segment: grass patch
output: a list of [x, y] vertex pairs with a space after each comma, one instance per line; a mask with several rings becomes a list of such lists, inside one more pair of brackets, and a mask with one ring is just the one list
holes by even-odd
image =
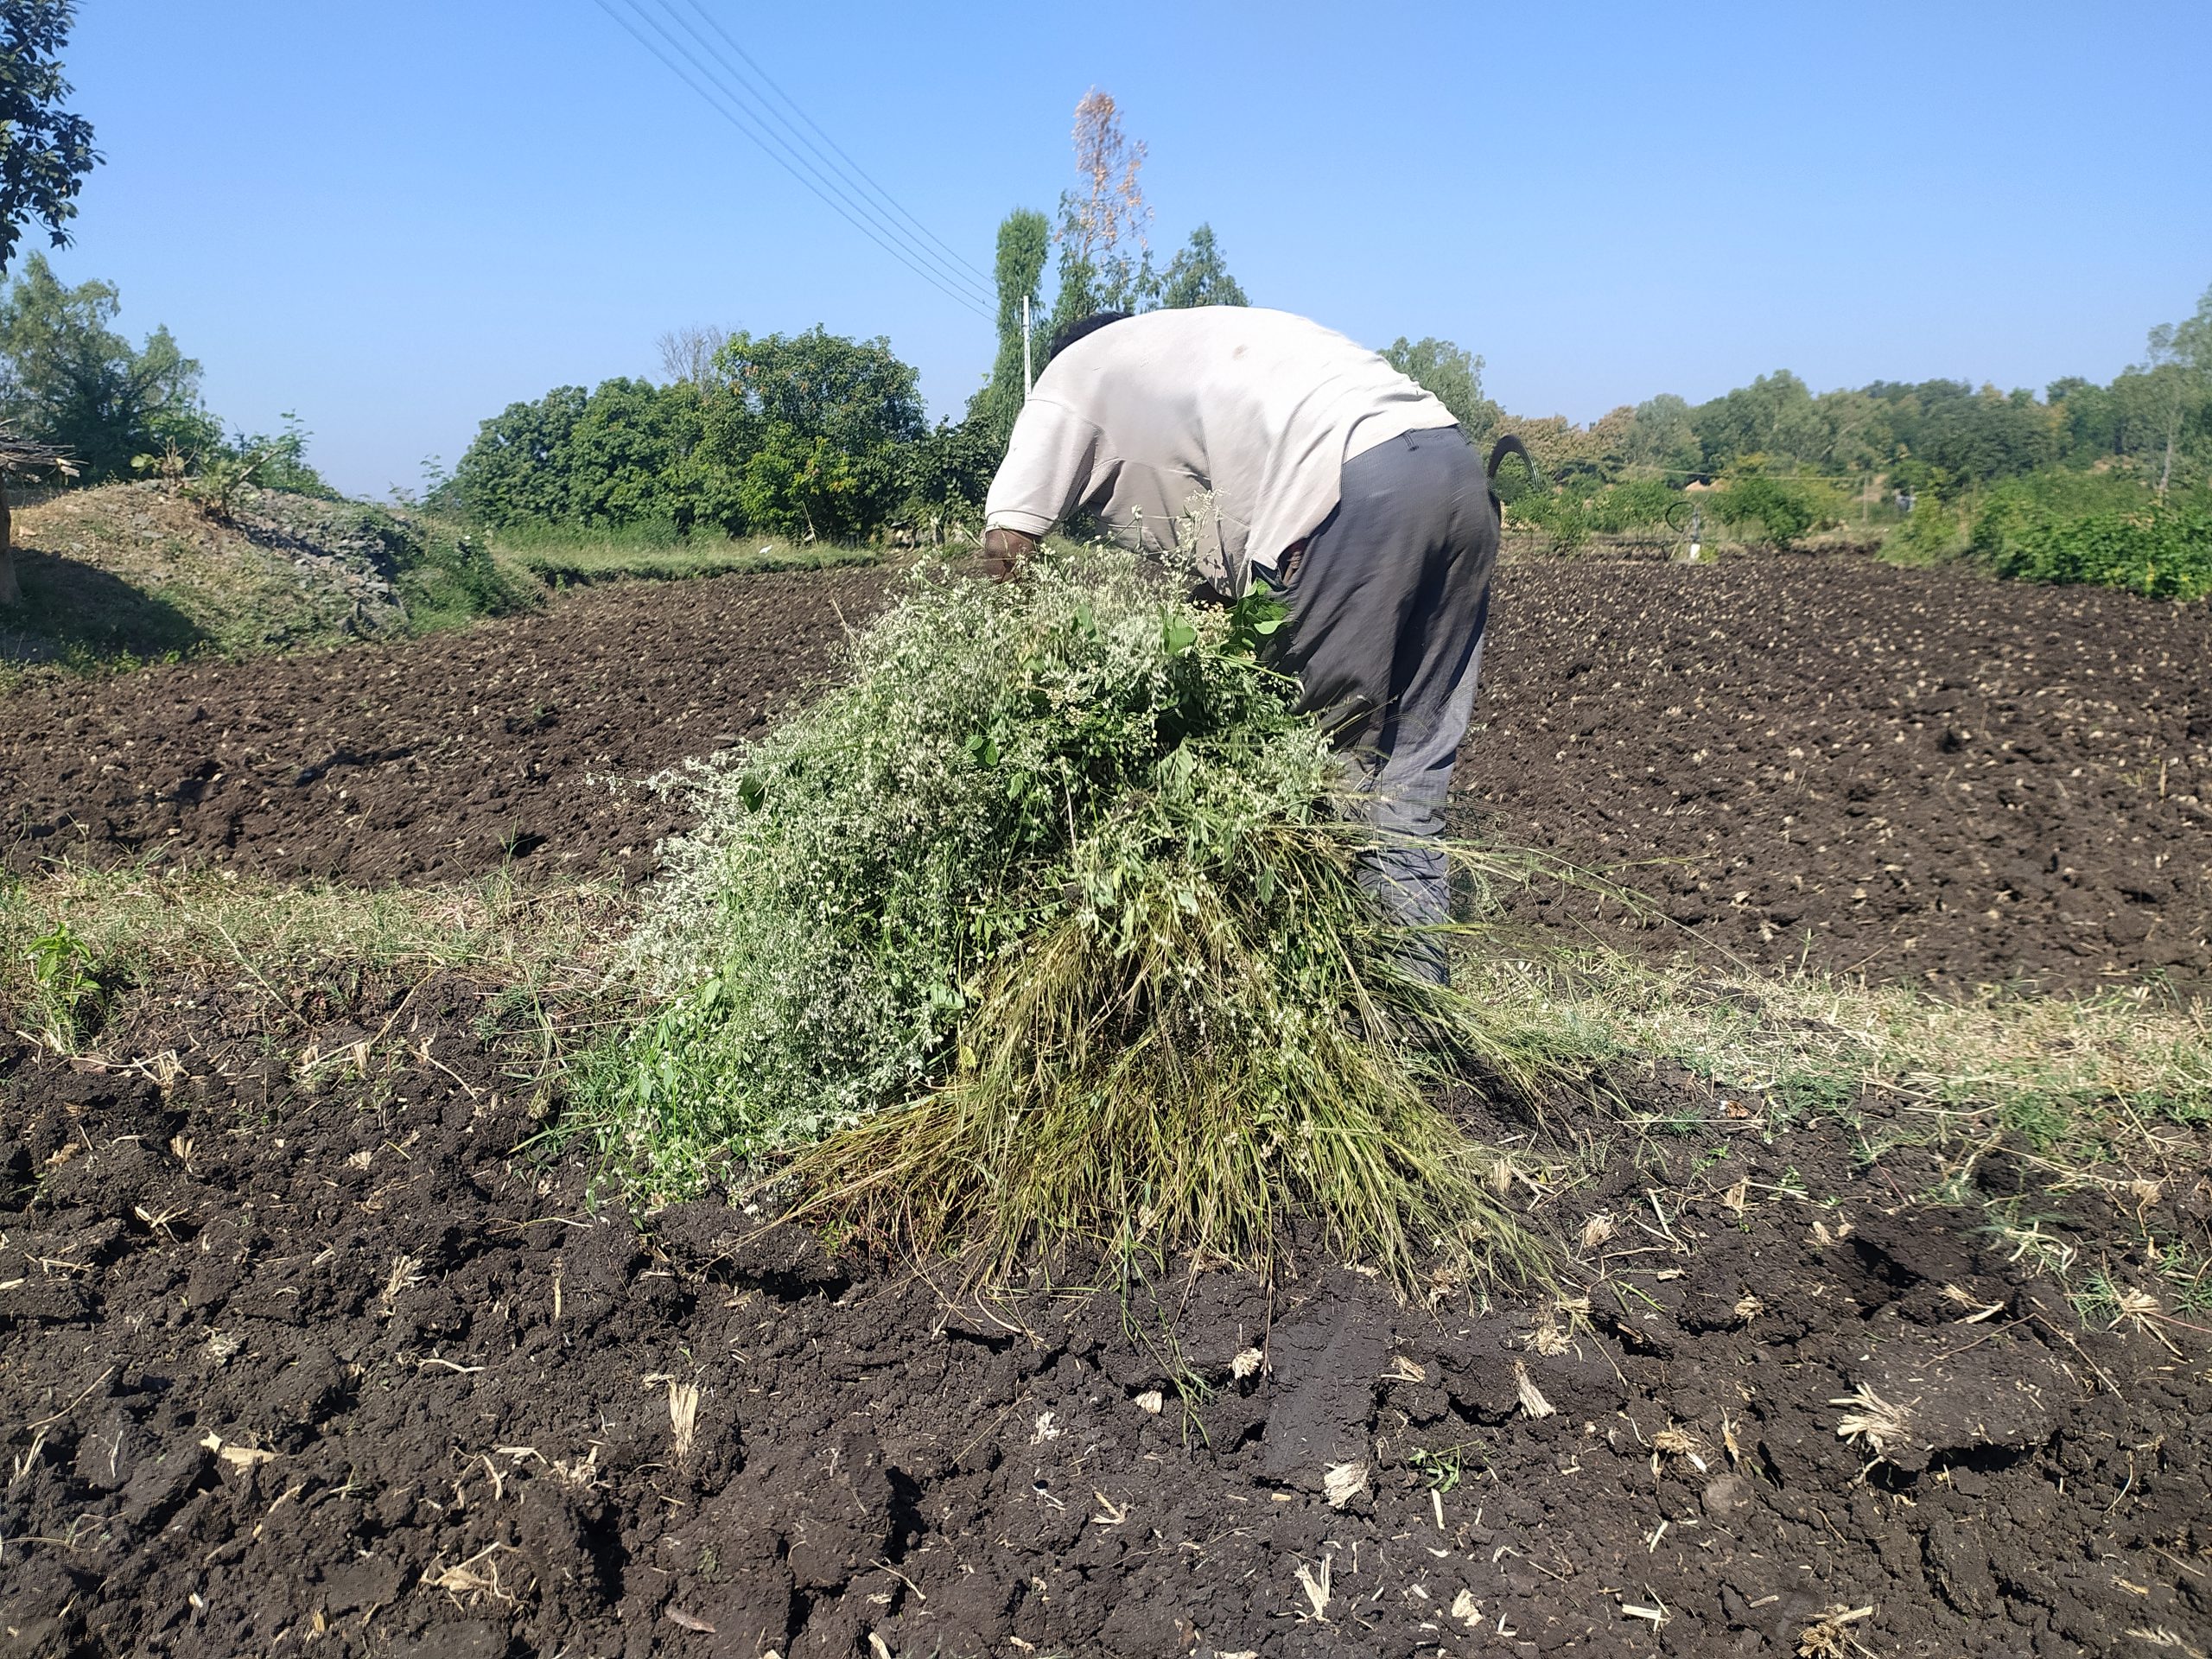
[[236, 658], [417, 633], [540, 603], [543, 588], [525, 569], [495, 559], [480, 539], [446, 523], [363, 504], [258, 490], [226, 518], [154, 484], [66, 490], [16, 514], [16, 557], [24, 599], [0, 612], [0, 676], [37, 671], [111, 671], [191, 657]]
[[108, 1014], [137, 991], [180, 979], [239, 987], [279, 1011], [301, 1006], [317, 988], [337, 979], [358, 984], [363, 975], [459, 973], [569, 1005], [604, 994], [624, 902], [613, 890], [590, 887], [524, 890], [501, 875], [461, 886], [422, 889], [293, 887], [213, 871], [99, 870], [64, 864], [25, 880], [0, 877], [0, 1022], [67, 1053], [97, 1043]]
[[1793, 976], [1730, 979], [1648, 967], [1605, 952], [1554, 966], [1487, 957], [1462, 964], [1466, 989], [1516, 1023], [1520, 1044], [1591, 1061], [1669, 1059], [1722, 1086], [1755, 1095], [1789, 1117], [1845, 1119], [1864, 1091], [1878, 1090], [1911, 1103], [1936, 1137], [2002, 1128], [2082, 1167], [2177, 1144], [2176, 1135], [2212, 1123], [2212, 1007], [2159, 997], [2147, 987], [2052, 998], [1991, 990], [1966, 1000], [1941, 1000], [1911, 988]]
[[648, 524], [588, 530], [555, 525], [509, 527], [488, 533], [495, 556], [549, 586], [562, 586], [619, 580], [681, 580], [728, 574], [753, 574], [877, 563], [882, 556], [878, 550], [863, 546], [793, 543], [776, 537], [732, 538], [715, 532], [681, 536], [671, 524]]
[[[815, 1210], [956, 1245], [1068, 1236], [1067, 1217], [1089, 1212], [1090, 1237], [1131, 1249], [1179, 1227], [1236, 1234], [1323, 1201], [1357, 1210], [1396, 1190], [1395, 1238], [1411, 1250], [1491, 1197], [1466, 1191], [1487, 1166], [1431, 1102], [1433, 1077], [1412, 1044], [1402, 1074], [1338, 1022], [1288, 1042], [1268, 1039], [1265, 1010], [1211, 1046], [1185, 1042], [1195, 1003], [1176, 998], [1071, 1023], [1068, 1009], [1107, 1007], [1147, 971], [1063, 923], [1022, 951], [1035, 975], [1001, 971], [946, 1029], [1000, 1034], [1000, 1049], [957, 1053], [882, 1109], [823, 1124], [760, 1166], [800, 1169], [794, 1193], [827, 1201]], [[2053, 1193], [2088, 1191], [2109, 1204], [2112, 1249], [2155, 1235], [2153, 1258], [2182, 1309], [2212, 1314], [2212, 1256], [2169, 1208], [2202, 1173], [2212, 1118], [2212, 1007], [2136, 990], [2055, 998], [1993, 991], [1967, 1001], [1812, 977], [1716, 978], [1601, 952], [1540, 965], [1488, 948], [1462, 954], [1457, 983], [1494, 1056], [1563, 1074], [1624, 1075], [1672, 1061], [1756, 1109], [1752, 1126], [1834, 1135], [1870, 1162], [1905, 1144], [1937, 1149], [1955, 1183], [1926, 1197], [1980, 1205], [1968, 1176], [2000, 1145]], [[758, 1077], [688, 1071], [741, 1053], [726, 1007], [652, 988], [669, 942], [664, 912], [627, 944], [645, 899], [594, 886], [524, 890], [501, 878], [428, 890], [295, 887], [214, 873], [62, 867], [0, 884], [0, 1025], [62, 1052], [133, 1060], [133, 1034], [168, 1028], [171, 996], [194, 984], [241, 995], [276, 1047], [308, 1041], [317, 1005], [349, 1005], [366, 978], [409, 983], [449, 973], [490, 989], [502, 1041], [531, 1077], [567, 1077], [569, 1132], [598, 1135], [664, 1197], [734, 1166], [736, 1147], [710, 1088], [747, 1093]], [[2012, 1248], [2051, 1249], [2053, 1271], [2089, 1296], [2102, 1239], [2042, 1243], [2047, 1200], [1990, 1201], [1987, 1224]], [[1631, 1084], [1623, 1128], [1696, 1141], [1716, 1129], [1696, 1114], [1640, 1118]], [[1168, 920], [1159, 948], [1172, 956], [1235, 919]], [[1311, 1079], [1288, 1069], [1301, 1054], [1339, 1080], [1305, 1106], [1279, 1097]], [[1208, 1192], [1264, 1194], [1265, 1205], [1176, 1213], [1174, 1204]], [[640, 1099], [635, 1068], [666, 1058], [671, 1090]], [[1183, 1094], [1159, 1084], [1201, 1061], [1226, 1069]], [[1274, 1142], [1246, 1134], [1252, 1104], [1273, 1100]], [[1380, 1125], [1395, 1161], [1327, 1156], [1367, 1146]], [[1523, 1147], [1516, 1166], [1541, 1171], [1543, 1149]], [[1382, 1186], [1357, 1191], [1358, 1171], [1379, 1171]], [[1050, 1017], [1071, 1028], [1039, 1032], [1019, 1022]], [[1117, 1230], [1107, 1202], [1131, 1205]]]
[[808, 1213], [871, 1226], [925, 1248], [976, 1252], [993, 1267], [1068, 1242], [1148, 1252], [1181, 1247], [1262, 1266], [1294, 1213], [1323, 1223], [1333, 1246], [1403, 1274], [1432, 1252], [1490, 1267], [1529, 1267], [1534, 1250], [1480, 1184], [1484, 1162], [1431, 1098], [1439, 1071], [1478, 1058], [1497, 1075], [1526, 1069], [1474, 1000], [1425, 987], [1399, 969], [1404, 932], [1385, 923], [1357, 887], [1355, 864], [1370, 834], [1339, 812], [1338, 764], [1313, 721], [1294, 713], [1294, 687], [1255, 658], [1263, 612], [1202, 613], [1143, 579], [1127, 558], [1092, 552], [1018, 587], [926, 578], [857, 645], [853, 681], [734, 760], [687, 775], [702, 828], [677, 848], [639, 932], [636, 962], [658, 1007], [591, 1067], [585, 1116], [650, 1193], [674, 1195], [780, 1167]]

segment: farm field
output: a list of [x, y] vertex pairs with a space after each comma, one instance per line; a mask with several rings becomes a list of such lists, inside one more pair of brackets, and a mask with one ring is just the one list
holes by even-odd
[[1697, 941], [1752, 963], [1953, 986], [1999, 981], [2076, 988], [2154, 973], [2200, 983], [2212, 960], [2212, 620], [2202, 607], [2145, 604], [2121, 592], [1962, 578], [1958, 569], [1896, 569], [1861, 557], [1778, 555], [1729, 559], [1716, 568], [1578, 562], [1528, 565], [1503, 573], [1495, 649], [1457, 780], [1485, 836], [1553, 850], [1649, 899], [1659, 918], [1611, 908], [1565, 918], [1556, 893], [1512, 894], [1516, 912], [1534, 922], [1589, 927], [1608, 942], [1662, 952]]
[[[1503, 898], [1535, 938], [1660, 967], [1700, 947], [1669, 985], [1762, 1054], [1850, 1049], [1885, 983], [1935, 1038], [1986, 1032], [1974, 988], [2006, 982], [2058, 995], [2037, 1122], [1910, 1067], [1697, 1066], [1616, 1041], [1581, 1090], [1515, 1108], [1463, 1103], [1501, 1187], [1558, 1242], [1557, 1285], [1497, 1292], [1441, 1280], [1413, 1300], [1309, 1247], [1271, 1285], [1221, 1268], [1132, 1276], [1094, 1261], [1000, 1292], [714, 1200], [633, 1214], [600, 1181], [590, 1147], [558, 1143], [559, 1052], [611, 1016], [592, 987], [674, 808], [636, 780], [761, 729], [836, 667], [839, 639], [882, 601], [883, 573], [847, 570], [593, 587], [529, 615], [403, 643], [28, 684], [7, 698], [0, 780], [18, 914], [162, 918], [79, 1062], [19, 1033], [0, 1038], [0, 1653], [761, 1656], [1707, 1653], [2064, 1654], [2212, 1649], [2212, 1471], [2188, 1429], [2212, 1408], [2212, 1150], [2201, 1006], [2212, 901], [2204, 608], [1780, 555], [1689, 569], [1651, 562], [1515, 564], [1502, 575], [1484, 692], [1460, 771], [1466, 824], [1603, 871], [1639, 906], [1539, 886]], [[1799, 969], [1876, 982], [1829, 1000]]]
[[[1689, 569], [1653, 561], [1527, 563], [1503, 572], [1477, 717], [1458, 774], [1465, 824], [1503, 844], [1543, 848], [1645, 899], [1641, 910], [1544, 887], [1504, 894], [1511, 913], [1535, 926], [1665, 957], [1706, 942], [1744, 962], [1951, 985], [2020, 981], [2064, 987], [2204, 975], [2212, 918], [2212, 709], [2202, 671], [2212, 635], [2202, 609], [2145, 603], [2113, 591], [1990, 582], [1847, 558], [1781, 555]], [[137, 858], [359, 882], [461, 879], [509, 865], [530, 880], [649, 871], [652, 847], [677, 821], [659, 800], [617, 786], [752, 734], [835, 662], [840, 639], [881, 602], [886, 575], [863, 570], [622, 585], [565, 596], [550, 612], [418, 640], [242, 663], [190, 663], [114, 678], [48, 681], [24, 693], [0, 741], [0, 858], [18, 871], [60, 855], [107, 865]]]
[[[2212, 9], [2170, 3], [2152, 31], [1996, 29], [1971, 8], [1929, 9], [1912, 32], [1779, 8], [1747, 30], [1630, 7], [1393, 17], [1414, 53], [1185, 8], [1169, 54], [1118, 51], [1084, 14], [606, 0], [514, 22], [499, 7], [270, 6], [213, 31], [184, 8], [0, 1], [0, 1659], [2212, 1659], [2212, 305], [2184, 168], [2111, 162], [2205, 153]], [[1662, 123], [1694, 159], [1622, 191]], [[1815, 90], [1838, 60], [1880, 66], [1853, 98]], [[1333, 120], [1284, 119], [1282, 86], [1319, 89]], [[1502, 62], [1472, 98], [1424, 69]], [[988, 119], [917, 120], [948, 86]], [[1469, 165], [1533, 130], [1529, 162]]]

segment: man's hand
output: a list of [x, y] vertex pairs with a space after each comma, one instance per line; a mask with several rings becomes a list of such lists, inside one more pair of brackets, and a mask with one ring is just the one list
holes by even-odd
[[1007, 582], [1034, 556], [1039, 544], [1036, 537], [1010, 529], [1000, 528], [987, 531], [982, 542], [983, 568], [995, 581]]

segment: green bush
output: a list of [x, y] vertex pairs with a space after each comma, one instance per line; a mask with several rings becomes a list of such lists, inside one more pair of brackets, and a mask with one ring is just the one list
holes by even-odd
[[2196, 600], [2212, 593], [2212, 510], [2204, 500], [2161, 499], [2142, 486], [2123, 480], [2072, 478], [2029, 480], [1996, 492], [1977, 518], [1971, 543], [1972, 551], [2000, 575], [2050, 582], [2083, 582], [2125, 588], [2151, 597]]
[[[1513, 494], [1500, 490], [1509, 524], [1541, 531], [1553, 551], [1574, 553], [1586, 545], [1594, 533], [1626, 534], [1683, 522], [1684, 494], [1660, 480], [1628, 480], [1593, 488], [1588, 479], [1575, 479], [1555, 489], [1524, 484]], [[1501, 470], [1501, 481], [1512, 477], [1518, 467], [1510, 466]]]
[[1934, 563], [1956, 552], [1961, 541], [1960, 512], [1931, 490], [1916, 497], [1912, 510], [1886, 544], [1893, 562], [1919, 564]]
[[1713, 498], [1714, 512], [1723, 523], [1739, 531], [1756, 524], [1764, 539], [1777, 547], [1787, 548], [1832, 519], [1829, 505], [1816, 488], [1802, 480], [1752, 474], [1731, 480]]
[[1567, 492], [1537, 489], [1524, 493], [1506, 505], [1506, 518], [1509, 525], [1531, 527], [1542, 533], [1551, 551], [1564, 553], [1577, 552], [1589, 542], [1592, 526], [1586, 499]]
[[1604, 533], [1619, 534], [1669, 525], [1681, 517], [1686, 499], [1682, 492], [1656, 478], [1618, 482], [1591, 499], [1586, 511], [1591, 527]]
[[1423, 1090], [1430, 1056], [1478, 1054], [1510, 1071], [1516, 1051], [1471, 1001], [1411, 979], [1399, 964], [1406, 932], [1385, 922], [1357, 885], [1354, 858], [1374, 834], [1333, 810], [1338, 763], [1287, 682], [1255, 659], [1266, 611], [1204, 612], [1141, 578], [1131, 559], [1096, 551], [1018, 586], [926, 578], [855, 647], [855, 678], [728, 765], [695, 767], [684, 779], [701, 827], [674, 849], [636, 949], [658, 1008], [592, 1065], [585, 1118], [652, 1192], [674, 1194], [780, 1164], [809, 1205], [930, 1246], [979, 1248], [1001, 1263], [1030, 1246], [1078, 1238], [1129, 1248], [1190, 1247], [1263, 1262], [1291, 1210], [1320, 1217], [1340, 1247], [1407, 1271], [1416, 1255], [1526, 1257], [1518, 1235], [1481, 1188], [1472, 1150]]
[[480, 616], [506, 614], [535, 607], [543, 597], [527, 575], [496, 561], [481, 531], [462, 531], [449, 521], [433, 516], [399, 512], [372, 505], [345, 504], [338, 510], [359, 529], [378, 537], [390, 559], [411, 631], [426, 632], [463, 624]]
[[541, 596], [494, 561], [480, 534], [464, 534], [434, 529], [421, 532], [398, 568], [399, 585], [412, 625], [418, 632], [458, 625], [480, 616], [508, 614], [536, 607]]

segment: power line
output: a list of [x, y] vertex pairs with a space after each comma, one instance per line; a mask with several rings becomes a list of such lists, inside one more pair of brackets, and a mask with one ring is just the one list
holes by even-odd
[[902, 238], [887, 237], [883, 229], [840, 200], [817, 173], [810, 179], [803, 160], [781, 152], [741, 99], [734, 97], [664, 27], [645, 10], [639, 0], [624, 0], [632, 12], [683, 60], [681, 64], [605, 0], [596, 0], [603, 10], [728, 121], [742, 132], [835, 213], [937, 289], [987, 319], [991, 314], [976, 296], [951, 285], [918, 258]]
[[[988, 321], [993, 314], [970, 295], [950, 286], [900, 246], [886, 238], [871, 222], [856, 215], [799, 170], [765, 138], [709, 76], [705, 86], [640, 30], [608, 0], [594, 2], [628, 34], [728, 121], [751, 139], [810, 192], [888, 254], [939, 291]], [[644, 11], [637, 0], [625, 0], [643, 21], [673, 45], [678, 44]]]
[[[784, 118], [775, 112], [762, 95], [709, 40], [677, 13], [671, 0], [655, 0], [662, 12], [712, 57], [729, 79], [710, 67], [664, 29], [656, 18], [647, 20], [726, 95], [764, 126], [785, 155], [843, 202], [953, 285], [967, 290], [978, 301], [995, 307], [995, 295], [990, 286], [970, 278], [957, 264], [939, 257], [872, 203], [852, 194], [861, 188], [838, 172], [835, 163]], [[712, 26], [713, 20], [702, 12], [701, 16]]]
[[701, 3], [701, 0], [687, 0], [694, 10], [698, 12], [762, 81], [809, 129], [812, 130], [879, 199], [957, 264], [987, 283], [995, 283], [989, 275], [944, 242], [880, 186], [841, 146], [807, 114]]

